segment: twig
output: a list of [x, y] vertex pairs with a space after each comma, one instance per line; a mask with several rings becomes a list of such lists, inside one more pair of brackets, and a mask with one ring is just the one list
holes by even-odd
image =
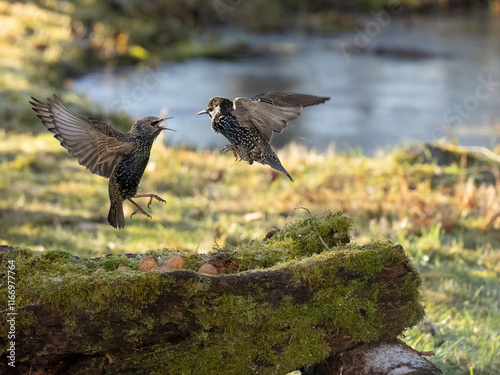
[[435, 356], [435, 353], [432, 351], [417, 351], [419, 355], [423, 356], [427, 356], [430, 357]]
[[284, 223], [281, 229], [279, 230], [282, 232], [284, 231], [288, 223], [287, 222], [290, 217], [294, 214], [295, 210], [297, 210], [297, 208], [295, 208], [293, 212], [292, 210], [287, 216], [285, 219]]

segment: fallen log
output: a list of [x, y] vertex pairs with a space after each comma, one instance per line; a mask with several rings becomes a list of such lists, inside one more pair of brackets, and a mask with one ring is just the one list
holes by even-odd
[[[111, 256], [94, 259], [77, 258], [63, 252], [33, 252], [24, 249], [4, 247], [0, 252], [1, 272], [5, 274], [9, 264], [15, 264], [16, 280], [15, 369], [22, 374], [283, 374], [300, 368], [310, 371], [326, 360], [369, 348], [368, 344], [381, 341], [391, 342], [422, 319], [424, 313], [419, 293], [420, 278], [401, 246], [383, 240], [362, 246], [347, 243], [351, 223], [344, 215], [327, 213], [323, 218], [313, 217], [299, 221], [263, 242], [258, 241], [236, 249], [221, 249], [206, 255], [170, 250], [147, 253], [161, 263], [175, 255], [183, 257], [183, 269], [154, 268], [148, 271], [138, 271], [140, 258], [146, 255]], [[8, 370], [9, 340], [3, 335], [0, 342], [4, 370]], [[219, 275], [209, 275], [196, 272], [204, 263], [211, 263]], [[2, 284], [1, 298], [6, 298], [7, 292]], [[6, 318], [0, 324], [6, 329]]]

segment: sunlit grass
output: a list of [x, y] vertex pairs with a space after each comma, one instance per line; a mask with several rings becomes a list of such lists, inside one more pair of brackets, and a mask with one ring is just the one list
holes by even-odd
[[500, 284], [498, 262], [500, 254], [497, 247], [494, 256], [498, 263], [485, 266], [484, 261], [489, 252], [482, 248], [464, 250], [462, 244], [458, 243], [448, 245], [441, 243], [442, 236], [440, 226], [431, 229], [420, 237], [401, 241], [416, 261], [423, 279], [423, 295], [427, 313], [426, 319], [407, 333], [405, 341], [417, 350], [424, 351], [434, 351], [436, 356], [430, 359], [444, 370], [444, 374], [497, 374], [500, 367]]
[[[295, 179], [296, 183], [264, 166], [235, 162], [231, 156], [209, 151], [194, 151], [165, 148], [159, 140], [154, 144], [151, 159], [140, 186], [140, 192], [158, 193], [167, 203], [152, 202], [151, 211], [153, 221], [138, 215], [128, 218], [133, 211], [133, 206], [125, 202], [126, 228], [117, 231], [106, 222], [109, 205], [106, 179], [91, 174], [67, 153], [49, 133], [36, 136], [0, 133], [0, 243], [42, 249], [66, 250], [79, 256], [94, 256], [110, 253], [133, 253], [164, 248], [188, 249], [201, 252], [210, 251], [214, 245], [227, 246], [264, 238], [267, 232], [307, 213], [297, 207], [305, 207], [313, 212], [342, 210], [357, 221], [354, 237], [358, 243], [385, 236], [400, 242], [414, 259], [423, 279], [423, 295], [427, 319], [408, 332], [405, 340], [419, 351], [433, 350], [437, 356], [429, 358], [448, 374], [491, 374], [500, 372], [500, 280], [499, 221], [496, 217], [500, 200], [498, 187], [471, 180], [476, 174], [474, 168], [462, 169], [455, 165], [440, 167], [436, 165], [407, 163], [396, 153], [373, 158], [319, 153], [293, 144], [279, 153], [284, 165]], [[497, 173], [498, 167], [491, 163], [491, 173]]]
[[[166, 200], [166, 205], [155, 201], [151, 207], [153, 221], [139, 215], [127, 220], [127, 228], [118, 232], [118, 238], [140, 226], [160, 226], [151, 235], [159, 239], [173, 228], [185, 231], [188, 245], [179, 239], [174, 246], [194, 249], [209, 250], [211, 241], [221, 238], [228, 243], [262, 237], [273, 225], [282, 226], [289, 216], [304, 215], [302, 211], [293, 211], [298, 207], [305, 207], [316, 212], [326, 209], [341, 210], [353, 216], [359, 223], [358, 237], [414, 238], [418, 243], [419, 254], [433, 248], [442, 239], [462, 244], [461, 250], [489, 245], [494, 248], [500, 243], [496, 229], [499, 223], [492, 220], [486, 225], [485, 218], [498, 202], [498, 188], [469, 185], [467, 175], [472, 172], [459, 170], [454, 166], [446, 167], [418, 164], [402, 164], [391, 155], [375, 158], [322, 154], [293, 145], [281, 152], [283, 163], [298, 182], [291, 183], [268, 167], [256, 164], [251, 166], [215, 152], [179, 150], [164, 147], [158, 140], [154, 146], [150, 162], [140, 186], [140, 192], [156, 192]], [[49, 223], [60, 222], [68, 231], [94, 225], [99, 232], [108, 233], [116, 232], [105, 221], [109, 205], [106, 179], [91, 174], [67, 153], [49, 133], [36, 136], [1, 133], [0, 140], [2, 150], [0, 167], [2, 196], [0, 206], [5, 210], [11, 210], [8, 222], [2, 221], [8, 241], [9, 224], [32, 226], [33, 216]], [[431, 180], [438, 175], [464, 177], [464, 183], [449, 182], [441, 187], [432, 187]], [[38, 247], [37, 238], [27, 238], [22, 244]], [[133, 206], [126, 202], [123, 209], [128, 217], [133, 211]], [[116, 251], [128, 251], [131, 247], [143, 245], [128, 242], [128, 248], [115, 247]], [[59, 247], [57, 237], [53, 237], [50, 249]], [[484, 263], [492, 263], [490, 254], [484, 257]]]

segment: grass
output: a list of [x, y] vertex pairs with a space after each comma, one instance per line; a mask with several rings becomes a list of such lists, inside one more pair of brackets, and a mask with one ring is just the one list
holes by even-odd
[[[435, 350], [436, 356], [430, 359], [443, 369], [446, 374], [491, 374], [500, 372], [500, 313], [499, 302], [500, 280], [499, 221], [495, 220], [500, 196], [498, 185], [486, 184], [477, 179], [477, 167], [484, 171], [488, 162], [466, 168], [455, 165], [419, 164], [401, 152], [375, 157], [324, 154], [292, 145], [279, 153], [284, 165], [297, 181], [292, 183], [267, 167], [234, 162], [233, 157], [215, 152], [165, 148], [159, 140], [154, 144], [151, 160], [140, 186], [140, 192], [158, 192], [168, 203], [152, 203], [152, 221], [141, 215], [128, 219], [133, 207], [125, 202], [126, 227], [118, 232], [105, 221], [108, 208], [107, 181], [90, 173], [76, 163], [50, 134], [31, 135], [2, 132], [0, 137], [0, 244], [23, 246], [37, 250], [66, 250], [80, 256], [96, 256], [108, 253], [133, 253], [165, 248], [175, 248], [201, 252], [210, 251], [215, 245], [226, 246], [249, 243], [256, 239], [263, 239], [268, 231], [309, 215], [303, 206], [314, 213], [341, 210], [356, 220], [355, 240], [360, 242], [387, 237], [400, 243], [414, 259], [423, 279], [423, 293], [427, 316], [425, 320], [407, 333], [405, 340], [418, 350]], [[491, 175], [498, 176], [498, 165], [489, 163]]]
[[[436, 356], [432, 360], [448, 374], [495, 374], [499, 372], [500, 358], [500, 308], [499, 302], [500, 286], [498, 265], [486, 266], [487, 259], [499, 259], [499, 251], [497, 245], [495, 250], [488, 246], [480, 246], [475, 249], [464, 249], [463, 244], [457, 241], [451, 244], [445, 244], [440, 241], [443, 237], [436, 226], [419, 238], [400, 240], [415, 259], [423, 279], [423, 292], [428, 318], [422, 323], [408, 332], [406, 342], [419, 350], [435, 350]], [[427, 249], [423, 251], [418, 248], [424, 243]]]

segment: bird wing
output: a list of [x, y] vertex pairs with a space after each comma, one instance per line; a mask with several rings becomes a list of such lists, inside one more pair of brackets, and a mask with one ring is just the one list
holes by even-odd
[[270, 142], [273, 132], [281, 133], [286, 126], [288, 122], [297, 118], [300, 114], [301, 109], [308, 106], [320, 104], [330, 99], [327, 97], [320, 97], [311, 95], [290, 93], [274, 92], [267, 92], [255, 96], [250, 99], [242, 97], [236, 98], [233, 103], [234, 105], [234, 111], [241, 125], [251, 128], [256, 128], [263, 136], [266, 141]]
[[44, 103], [33, 97], [33, 102], [30, 102], [38, 117], [46, 128], [55, 134], [55, 138], [59, 140], [62, 146], [66, 148], [70, 154], [78, 160], [79, 164], [83, 165], [93, 173], [108, 178], [111, 176], [116, 166], [122, 158], [122, 155], [132, 151], [135, 143], [124, 140], [125, 135], [109, 126], [105, 123], [91, 118], [84, 118], [77, 115], [70, 111], [55, 94], [53, 99], [48, 99], [48, 103]]

